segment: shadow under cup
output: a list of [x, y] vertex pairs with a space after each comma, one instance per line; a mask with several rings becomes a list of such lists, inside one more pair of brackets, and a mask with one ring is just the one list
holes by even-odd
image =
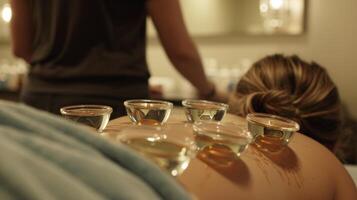
[[248, 114], [246, 118], [248, 122], [248, 129], [252, 134], [254, 138], [254, 144], [260, 149], [264, 151], [271, 152], [279, 152], [287, 146], [291, 139], [294, 133], [299, 130], [299, 124], [292, 120], [282, 117], [274, 115], [262, 113], [252, 113]]

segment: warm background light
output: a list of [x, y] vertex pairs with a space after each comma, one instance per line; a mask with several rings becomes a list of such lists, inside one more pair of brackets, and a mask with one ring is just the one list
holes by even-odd
[[12, 12], [11, 8], [9, 4], [5, 4], [2, 8], [1, 13], [1, 17], [4, 22], [9, 23], [11, 20], [12, 16]]
[[270, 0], [270, 2], [269, 2], [272, 9], [277, 10], [281, 9], [283, 6], [284, 1], [282, 0]]

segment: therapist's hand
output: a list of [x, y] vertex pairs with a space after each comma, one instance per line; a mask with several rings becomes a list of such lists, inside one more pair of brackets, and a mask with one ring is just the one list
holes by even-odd
[[219, 102], [226, 103], [228, 102], [229, 95], [228, 92], [219, 89], [211, 82], [209, 82], [208, 88], [210, 88], [207, 93], [199, 93], [199, 97], [200, 99], [204, 99], [206, 100]]
[[218, 102], [227, 103], [228, 101], [229, 93], [225, 91], [219, 90], [217, 88], [216, 93], [210, 100], [212, 101], [216, 101]]

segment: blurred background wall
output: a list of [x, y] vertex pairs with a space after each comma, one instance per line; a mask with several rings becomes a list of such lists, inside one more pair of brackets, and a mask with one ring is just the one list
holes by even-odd
[[[297, 36], [235, 36], [204, 38], [195, 38], [195, 41], [203, 58], [213, 58], [217, 60], [218, 66], [233, 65], [243, 65], [247, 63], [252, 62], [268, 54], [278, 53], [291, 54], [296, 54], [307, 60], [313, 60], [325, 66], [338, 87], [343, 101], [352, 115], [357, 117], [357, 11], [357, 0], [312, 0], [307, 1], [306, 28], [304, 34]], [[158, 76], [165, 76], [169, 75], [179, 79], [180, 77], [170, 65], [161, 48], [158, 41], [150, 39], [148, 51], [148, 57], [151, 70], [153, 75]]]
[[[307, 0], [306, 26], [303, 34], [296, 36], [248, 36], [238, 35], [207, 37], [195, 37], [194, 39], [204, 60], [212, 60], [216, 61], [218, 67], [237, 67], [246, 66], [258, 59], [268, 54], [278, 53], [291, 54], [296, 54], [307, 60], [314, 60], [326, 67], [339, 89], [343, 101], [353, 116], [357, 117], [357, 28], [357, 11], [357, 0]], [[173, 77], [175, 80], [183, 82], [181, 78], [169, 63], [157, 39], [150, 39], [148, 49], [148, 58], [152, 75], [156, 76]], [[14, 58], [12, 57], [10, 49], [10, 42], [2, 42], [0, 44], [0, 61], [12, 62]], [[183, 87], [181, 84], [176, 87]], [[237, 8], [237, 12], [241, 11]]]

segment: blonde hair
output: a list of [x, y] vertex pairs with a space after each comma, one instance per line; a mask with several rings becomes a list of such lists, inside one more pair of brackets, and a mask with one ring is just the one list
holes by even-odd
[[341, 122], [340, 115], [340, 102], [338, 90], [325, 69], [315, 62], [309, 63], [302, 60], [297, 56], [285, 56], [277, 54], [266, 57], [256, 62], [241, 79], [238, 84], [235, 92], [229, 102], [232, 113], [244, 116], [252, 112], [260, 112], [274, 114], [290, 118], [296, 121], [300, 124], [301, 128], [300, 132], [318, 141], [331, 150], [335, 147], [340, 131]]

